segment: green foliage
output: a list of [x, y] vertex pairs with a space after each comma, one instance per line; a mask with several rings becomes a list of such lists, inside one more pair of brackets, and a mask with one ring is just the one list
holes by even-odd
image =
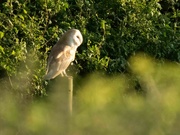
[[[55, 44], [62, 33], [68, 29], [73, 28], [81, 29], [84, 39], [82, 46], [78, 48], [78, 53], [75, 62], [76, 63], [74, 67], [76, 74], [83, 75], [96, 71], [100, 71], [108, 74], [125, 73], [129, 72], [127, 60], [138, 52], [143, 52], [155, 58], [163, 60], [167, 59], [172, 61], [179, 62], [180, 60], [180, 34], [179, 19], [180, 15], [179, 8], [179, 1], [167, 1], [151, 0], [147, 1], [143, 0], [110, 0], [99, 1], [95, 0], [66, 0], [39, 0], [35, 1], [29, 0], [24, 1], [20, 0], [8, 0], [0, 2], [0, 71], [2, 80], [6, 80], [7, 84], [5, 85], [9, 85], [14, 89], [29, 95], [46, 95], [45, 90], [45, 84], [41, 77], [45, 74], [46, 61], [50, 48]], [[171, 3], [169, 7], [170, 11], [165, 9], [166, 2]], [[22, 87], [19, 82], [27, 84]]]
[[[43, 93], [45, 94], [42, 82], [42, 77], [45, 72], [45, 65], [47, 56], [47, 52], [48, 52], [50, 48], [47, 44], [53, 38], [58, 38], [57, 27], [52, 28], [48, 28], [48, 25], [52, 22], [47, 18], [51, 16], [51, 10], [47, 9], [47, 5], [51, 7], [54, 3], [47, 3], [44, 1], [39, 1], [42, 11], [38, 9], [31, 13], [31, 12], [35, 7], [28, 2], [14, 1], [8, 1], [3, 3], [2, 4], [2, 13], [0, 14], [1, 22], [1, 35], [0, 33], [1, 39], [0, 43], [1, 45], [0, 53], [1, 57], [0, 66], [2, 70], [1, 72], [6, 72], [12, 82], [11, 83], [16, 90], [24, 91], [27, 94], [31, 95]], [[59, 5], [53, 12], [54, 13], [58, 12]], [[21, 87], [23, 86], [18, 82], [25, 83], [25, 87]]]
[[[120, 133], [124, 135], [138, 134], [162, 135], [179, 135], [179, 121], [180, 109], [178, 104], [180, 97], [179, 88], [180, 90], [179, 77], [180, 72], [178, 62], [180, 62], [180, 2], [177, 0], [119, 0], [57, 0], [5, 0], [0, 2], [0, 94], [0, 134], [6, 134], [10, 135], [19, 134], [31, 135], [50, 134], [76, 134], [80, 135], [87, 134], [97, 135], [102, 134], [107, 135]], [[74, 75], [74, 82], [75, 90], [73, 115], [70, 118], [66, 110], [67, 104], [63, 101], [67, 99], [63, 96], [62, 91], [47, 91], [50, 83], [45, 82], [42, 78], [45, 73], [46, 62], [50, 49], [57, 41], [63, 32], [71, 28], [77, 28], [82, 32], [84, 40], [82, 46], [79, 47], [74, 66], [70, 66], [71, 73]], [[53, 79], [53, 82], [58, 89], [64, 87]], [[92, 74], [88, 77], [88, 73], [100, 71], [103, 75]], [[167, 64], [166, 60], [175, 62]], [[37, 96], [38, 100], [30, 100]], [[135, 55], [140, 51], [142, 55]], [[144, 94], [137, 94], [142, 90]], [[155, 61], [156, 58], [161, 61]], [[40, 97], [44, 97], [41, 101]]]

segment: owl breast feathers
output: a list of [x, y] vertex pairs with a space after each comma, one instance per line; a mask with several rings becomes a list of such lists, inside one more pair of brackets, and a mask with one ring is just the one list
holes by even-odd
[[80, 31], [76, 29], [71, 29], [64, 33], [60, 39], [52, 48], [50, 54], [48, 58], [46, 74], [44, 77], [45, 80], [49, 80], [54, 78], [60, 74], [63, 76], [67, 76], [66, 71], [66, 70], [72, 61], [74, 61], [75, 57], [75, 54], [78, 47], [82, 44], [83, 40], [83, 39], [82, 35]]

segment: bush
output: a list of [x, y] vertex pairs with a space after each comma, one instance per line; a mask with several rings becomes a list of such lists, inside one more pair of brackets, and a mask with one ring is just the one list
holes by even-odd
[[[11, 1], [7, 0], [0, 3], [0, 39], [1, 37], [0, 44], [0, 69], [2, 80], [6, 80], [7, 85], [14, 89], [18, 90], [26, 95], [46, 95], [46, 85], [42, 78], [45, 72], [46, 62], [51, 46], [55, 44], [62, 33], [68, 29], [73, 28], [81, 29], [84, 39], [82, 46], [78, 48], [78, 52], [74, 66], [68, 68], [75, 73], [74, 76], [79, 75], [83, 76], [96, 71], [100, 71], [106, 74], [129, 73], [128, 68], [129, 64], [127, 60], [138, 52], [143, 52], [163, 61], [167, 59], [173, 61], [178, 62], [180, 61], [179, 38], [180, 34], [179, 25], [179, 1], [171, 5], [171, 11], [163, 12], [159, 0], [151, 0], [147, 1], [133, 0], [129, 1], [119, 0], [107, 1], [109, 0], [100, 1], [92, 0], [78, 1], [67, 0], [69, 1], [53, 0], [49, 1], [43, 0], [39, 0], [35, 2], [30, 0], [26, 1], [17, 0]], [[22, 87], [19, 82], [27, 84]]]

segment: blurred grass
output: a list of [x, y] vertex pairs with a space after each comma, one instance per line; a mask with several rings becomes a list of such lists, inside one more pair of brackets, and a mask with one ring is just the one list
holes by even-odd
[[[131, 84], [127, 75], [119, 75], [111, 77], [108, 77], [104, 75], [97, 74], [93, 74], [85, 78], [82, 85], [74, 97], [74, 106], [73, 115], [70, 117], [64, 109], [67, 105], [61, 102], [67, 98], [62, 94], [60, 90], [54, 91], [44, 100], [36, 100], [29, 102], [9, 92], [1, 89], [0, 104], [0, 134], [5, 135], [23, 135], [21, 134], [30, 135], [60, 135], [101, 135], [99, 134], [108, 135], [115, 135], [119, 134], [124, 135], [178, 135], [180, 131], [179, 129], [180, 123], [180, 105], [179, 107], [180, 99], [180, 69], [178, 64], [167, 62], [163, 64], [144, 55], [138, 55], [133, 57], [129, 60], [130, 64], [130, 70], [132, 73], [138, 80], [142, 88], [147, 94], [145, 96], [134, 93], [126, 94], [130, 90], [134, 91], [134, 87]], [[60, 88], [62, 86], [58, 82], [56, 87]]]

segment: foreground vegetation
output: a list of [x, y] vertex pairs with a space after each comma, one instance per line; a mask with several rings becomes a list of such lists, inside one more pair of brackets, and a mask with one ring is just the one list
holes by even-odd
[[[131, 72], [136, 75], [141, 84], [146, 91], [146, 95], [137, 94], [134, 90], [134, 84], [130, 83], [128, 76], [122, 74], [112, 77], [96, 74], [91, 75], [85, 79], [83, 84], [74, 97], [74, 104], [73, 115], [71, 116], [63, 109], [67, 107], [67, 104], [63, 104], [62, 99], [67, 101], [62, 95], [62, 91], [51, 91], [50, 95], [44, 99], [32, 102], [26, 101], [16, 97], [8, 92], [1, 93], [0, 102], [0, 133], [3, 134], [13, 135], [15, 134], [19, 135], [23, 134], [30, 135], [52, 135], [50, 134], [79, 135], [90, 134], [97, 135], [101, 134], [108, 135], [114, 135], [118, 134], [127, 135], [137, 134], [158, 135], [179, 135], [179, 124], [180, 109], [179, 105], [180, 99], [180, 91], [179, 93], [180, 85], [180, 70], [179, 66], [171, 63], [167, 63], [162, 66], [157, 62], [154, 61], [150, 58], [143, 58], [141, 54], [130, 59], [130, 62], [133, 66]], [[56, 83], [57, 87], [61, 87], [60, 83]]]

